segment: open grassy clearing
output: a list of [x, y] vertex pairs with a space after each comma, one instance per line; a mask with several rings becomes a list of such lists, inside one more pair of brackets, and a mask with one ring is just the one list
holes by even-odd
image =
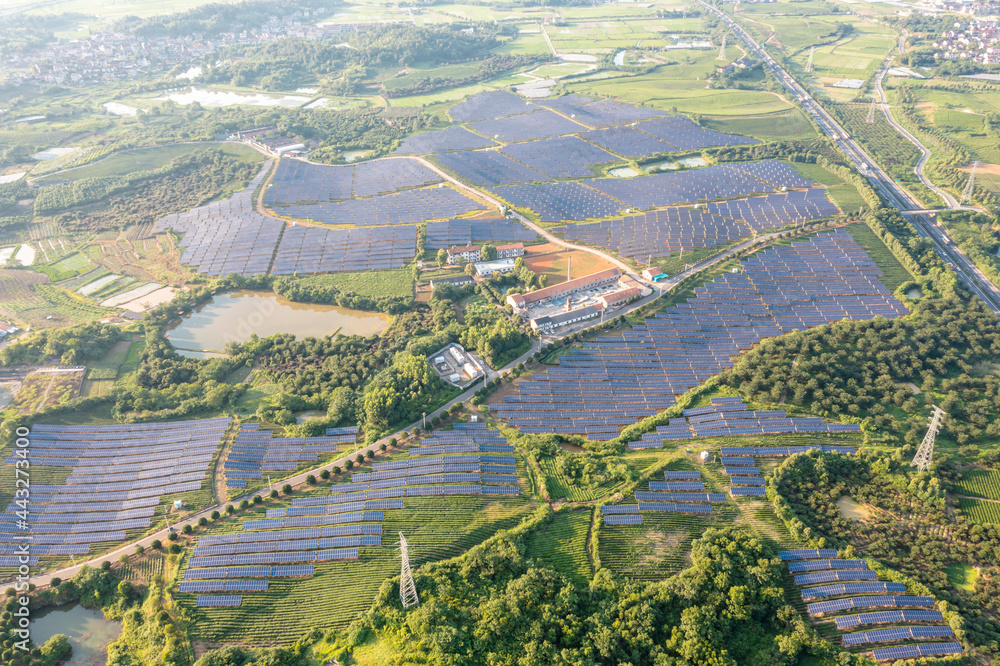
[[227, 154], [247, 163], [263, 162], [264, 156], [248, 146], [232, 143], [193, 143], [191, 144], [179, 144], [132, 150], [117, 153], [97, 162], [40, 178], [39, 182], [48, 183], [79, 180], [85, 178], [127, 174], [139, 171], [156, 169], [166, 165], [175, 158], [210, 149], [220, 149]]
[[610, 482], [591, 488], [582, 488], [575, 485], [572, 480], [564, 477], [557, 469], [554, 458], [543, 458], [539, 462], [542, 471], [546, 477], [546, 486], [549, 492], [550, 499], [554, 501], [564, 499], [574, 502], [595, 500], [606, 495], [615, 484]]
[[363, 296], [376, 297], [408, 297], [413, 295], [413, 279], [411, 273], [408, 269], [393, 269], [370, 272], [348, 272], [319, 275], [303, 278], [297, 282], [304, 287], [314, 287], [333, 288], [343, 292], [349, 292]]
[[526, 545], [526, 557], [537, 559], [582, 585], [587, 585], [593, 575], [587, 552], [587, 540], [591, 522], [592, 508], [575, 510], [563, 510], [556, 513], [550, 523], [528, 537]]
[[955, 562], [944, 567], [948, 578], [948, 582], [956, 588], [968, 592], [973, 592], [975, 586], [975, 582], [978, 577], [978, 571], [972, 566]]
[[780, 96], [768, 92], [712, 89], [706, 87], [704, 81], [716, 68], [715, 54], [706, 54], [700, 51], [674, 51], [676, 58], [691, 57], [692, 64], [665, 65], [648, 74], [567, 83], [567, 89], [576, 94], [614, 97], [630, 103], [642, 104], [668, 111], [693, 114], [710, 114], [714, 116], [745, 116], [749, 107], [759, 114], [768, 114], [791, 110], [792, 106]]
[[796, 108], [766, 114], [759, 114], [743, 116], [711, 116], [707, 115], [702, 118], [702, 125], [707, 128], [722, 132], [754, 137], [764, 140], [810, 139], [816, 135], [815, 130], [802, 111]]

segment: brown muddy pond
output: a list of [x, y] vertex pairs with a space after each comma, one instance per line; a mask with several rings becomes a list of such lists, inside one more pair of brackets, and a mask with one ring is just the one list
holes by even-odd
[[265, 337], [279, 333], [293, 333], [297, 338], [330, 336], [335, 333], [368, 336], [382, 332], [391, 322], [387, 315], [349, 309], [337, 306], [300, 303], [289, 301], [271, 292], [248, 291], [244, 290], [217, 295], [169, 328], [167, 340], [184, 356], [202, 358], [220, 355], [228, 342], [245, 342], [254, 334]]

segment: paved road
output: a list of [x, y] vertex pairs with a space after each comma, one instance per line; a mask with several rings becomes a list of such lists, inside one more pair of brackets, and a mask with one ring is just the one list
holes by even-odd
[[931, 215], [913, 212], [925, 208], [913, 195], [894, 181], [842, 127], [823, 106], [762, 47], [752, 37], [735, 19], [703, 0], [695, 0], [703, 7], [720, 18], [743, 41], [754, 56], [764, 63], [775, 77], [794, 97], [858, 170], [882, 196], [884, 200], [904, 213], [919, 235], [931, 240], [937, 253], [954, 268], [960, 280], [984, 302], [995, 314], [1000, 315], [1000, 291], [971, 261], [961, 250], [955, 247], [944, 228], [938, 225]]

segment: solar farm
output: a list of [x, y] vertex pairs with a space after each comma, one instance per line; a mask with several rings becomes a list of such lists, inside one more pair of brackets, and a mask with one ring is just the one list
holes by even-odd
[[610, 504], [601, 506], [601, 514], [605, 525], [643, 525], [643, 512], [658, 512], [688, 514], [712, 514], [712, 503], [723, 503], [727, 501], [724, 494], [707, 492], [698, 472], [694, 471], [664, 471], [664, 481], [653, 481], [649, 483], [650, 491], [637, 491], [634, 495], [637, 504]]
[[[162, 498], [201, 489], [208, 478], [211, 465], [230, 422], [227, 417], [206, 420], [122, 425], [64, 426], [36, 424], [31, 429], [28, 461], [32, 467], [52, 467], [71, 468], [64, 483], [56, 485], [32, 484], [27, 532], [19, 524], [17, 503], [8, 505], [0, 533], [3, 545], [0, 566], [16, 566], [18, 558], [12, 554], [26, 534], [31, 537], [29, 549], [32, 564], [37, 564], [40, 558], [90, 554], [92, 545], [120, 542], [151, 528]], [[8, 465], [26, 458], [13, 455], [6, 459]]]
[[[381, 547], [385, 512], [405, 508], [405, 498], [464, 495], [511, 496], [520, 495], [513, 448], [503, 435], [481, 423], [465, 423], [427, 438], [408, 450], [407, 459], [372, 463], [372, 471], [351, 474], [348, 482], [333, 484], [330, 495], [293, 498], [289, 507], [268, 509], [264, 518], [245, 520], [240, 532], [200, 537], [178, 587], [181, 593], [241, 592], [237, 595], [205, 595], [196, 597], [196, 607], [240, 606], [243, 594], [269, 590], [267, 578], [310, 577], [321, 562], [365, 559], [366, 549]], [[275, 438], [255, 424], [244, 425], [225, 464], [227, 485], [239, 486], [272, 470], [292, 470], [301, 460], [315, 460], [316, 454], [336, 448], [336, 444], [353, 443], [359, 431], [356, 427], [331, 428], [323, 438]]]
[[[877, 573], [870, 570], [866, 560], [840, 560], [835, 549], [807, 549], [803, 550], [779, 551], [778, 556], [785, 561], [806, 606], [807, 613], [815, 621], [826, 621], [832, 618], [838, 632], [852, 631], [841, 635], [841, 643], [848, 649], [863, 648], [877, 662], [959, 654], [965, 651], [956, 641], [933, 643], [927, 641], [956, 637], [931, 597], [908, 595], [904, 583], [878, 581]], [[918, 643], [889, 647], [893, 643], [908, 643], [918, 641]], [[880, 627], [876, 629], [865, 629], [870, 626]]]
[[683, 207], [670, 207], [593, 224], [569, 224], [563, 229], [566, 241], [587, 243], [616, 252], [619, 256], [640, 262], [667, 257], [677, 253], [700, 248], [712, 248], [732, 243], [759, 233], [837, 214], [839, 210], [829, 200], [823, 190], [816, 188], [730, 201], [709, 203], [705, 208]]
[[[723, 275], [695, 291], [695, 298], [673, 307], [620, 334], [603, 336], [559, 357], [559, 366], [519, 382], [516, 395], [505, 396], [502, 403], [491, 406], [492, 413], [525, 433], [579, 434], [595, 440], [616, 439], [621, 428], [676, 404], [676, 397], [732, 366], [737, 356], [764, 338], [844, 319], [865, 320], [880, 316], [895, 319], [908, 311], [879, 281], [880, 270], [848, 233], [836, 230], [787, 247], [775, 247], [757, 253], [743, 263], [741, 273]], [[826, 425], [806, 422], [798, 425], [827, 429]]]
[[531, 243], [538, 240], [538, 235], [519, 222], [498, 218], [486, 219], [453, 219], [436, 222], [428, 222], [426, 228], [426, 247], [431, 250], [444, 249], [457, 246], [461, 247], [491, 241], [506, 243], [520, 242]]
[[[666, 425], [658, 426], [654, 432], [643, 434], [639, 441], [629, 443], [629, 449], [661, 448], [665, 441], [712, 437], [753, 436], [764, 434], [825, 433], [860, 433], [862, 428], [858, 424], [826, 423], [819, 417], [789, 417], [785, 410], [750, 410], [740, 397], [714, 397], [708, 406], [683, 410], [682, 418], [670, 420]], [[727, 458], [734, 468], [740, 468], [743, 464], [737, 455], [756, 455], [756, 453], [723, 454], [722, 462], [726, 466], [726, 474], [738, 476], [759, 476], [755, 467], [753, 474], [743, 474], [736, 470], [731, 474]], [[759, 455], [790, 455], [808, 447], [776, 447], [773, 453], [762, 453]]]
[[321, 437], [273, 437], [272, 431], [260, 429], [258, 423], [247, 423], [242, 425], [227, 456], [223, 466], [227, 487], [246, 488], [249, 481], [263, 479], [265, 471], [294, 471], [300, 462], [316, 461], [320, 454], [337, 452], [341, 445], [354, 445], [358, 435], [357, 426], [329, 433]]

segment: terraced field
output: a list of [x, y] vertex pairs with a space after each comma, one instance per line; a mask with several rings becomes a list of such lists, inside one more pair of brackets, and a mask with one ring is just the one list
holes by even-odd
[[960, 508], [968, 519], [973, 523], [986, 524], [990, 523], [1000, 525], [1000, 502], [963, 498], [958, 498]]
[[527, 541], [526, 557], [537, 559], [582, 585], [586, 585], [592, 577], [592, 570], [587, 551], [587, 539], [591, 522], [592, 510], [588, 508], [579, 510], [564, 510], [557, 513], [549, 524], [529, 537]]
[[961, 481], [955, 484], [960, 493], [989, 499], [1000, 500], [1000, 470], [973, 470], [963, 472]]

